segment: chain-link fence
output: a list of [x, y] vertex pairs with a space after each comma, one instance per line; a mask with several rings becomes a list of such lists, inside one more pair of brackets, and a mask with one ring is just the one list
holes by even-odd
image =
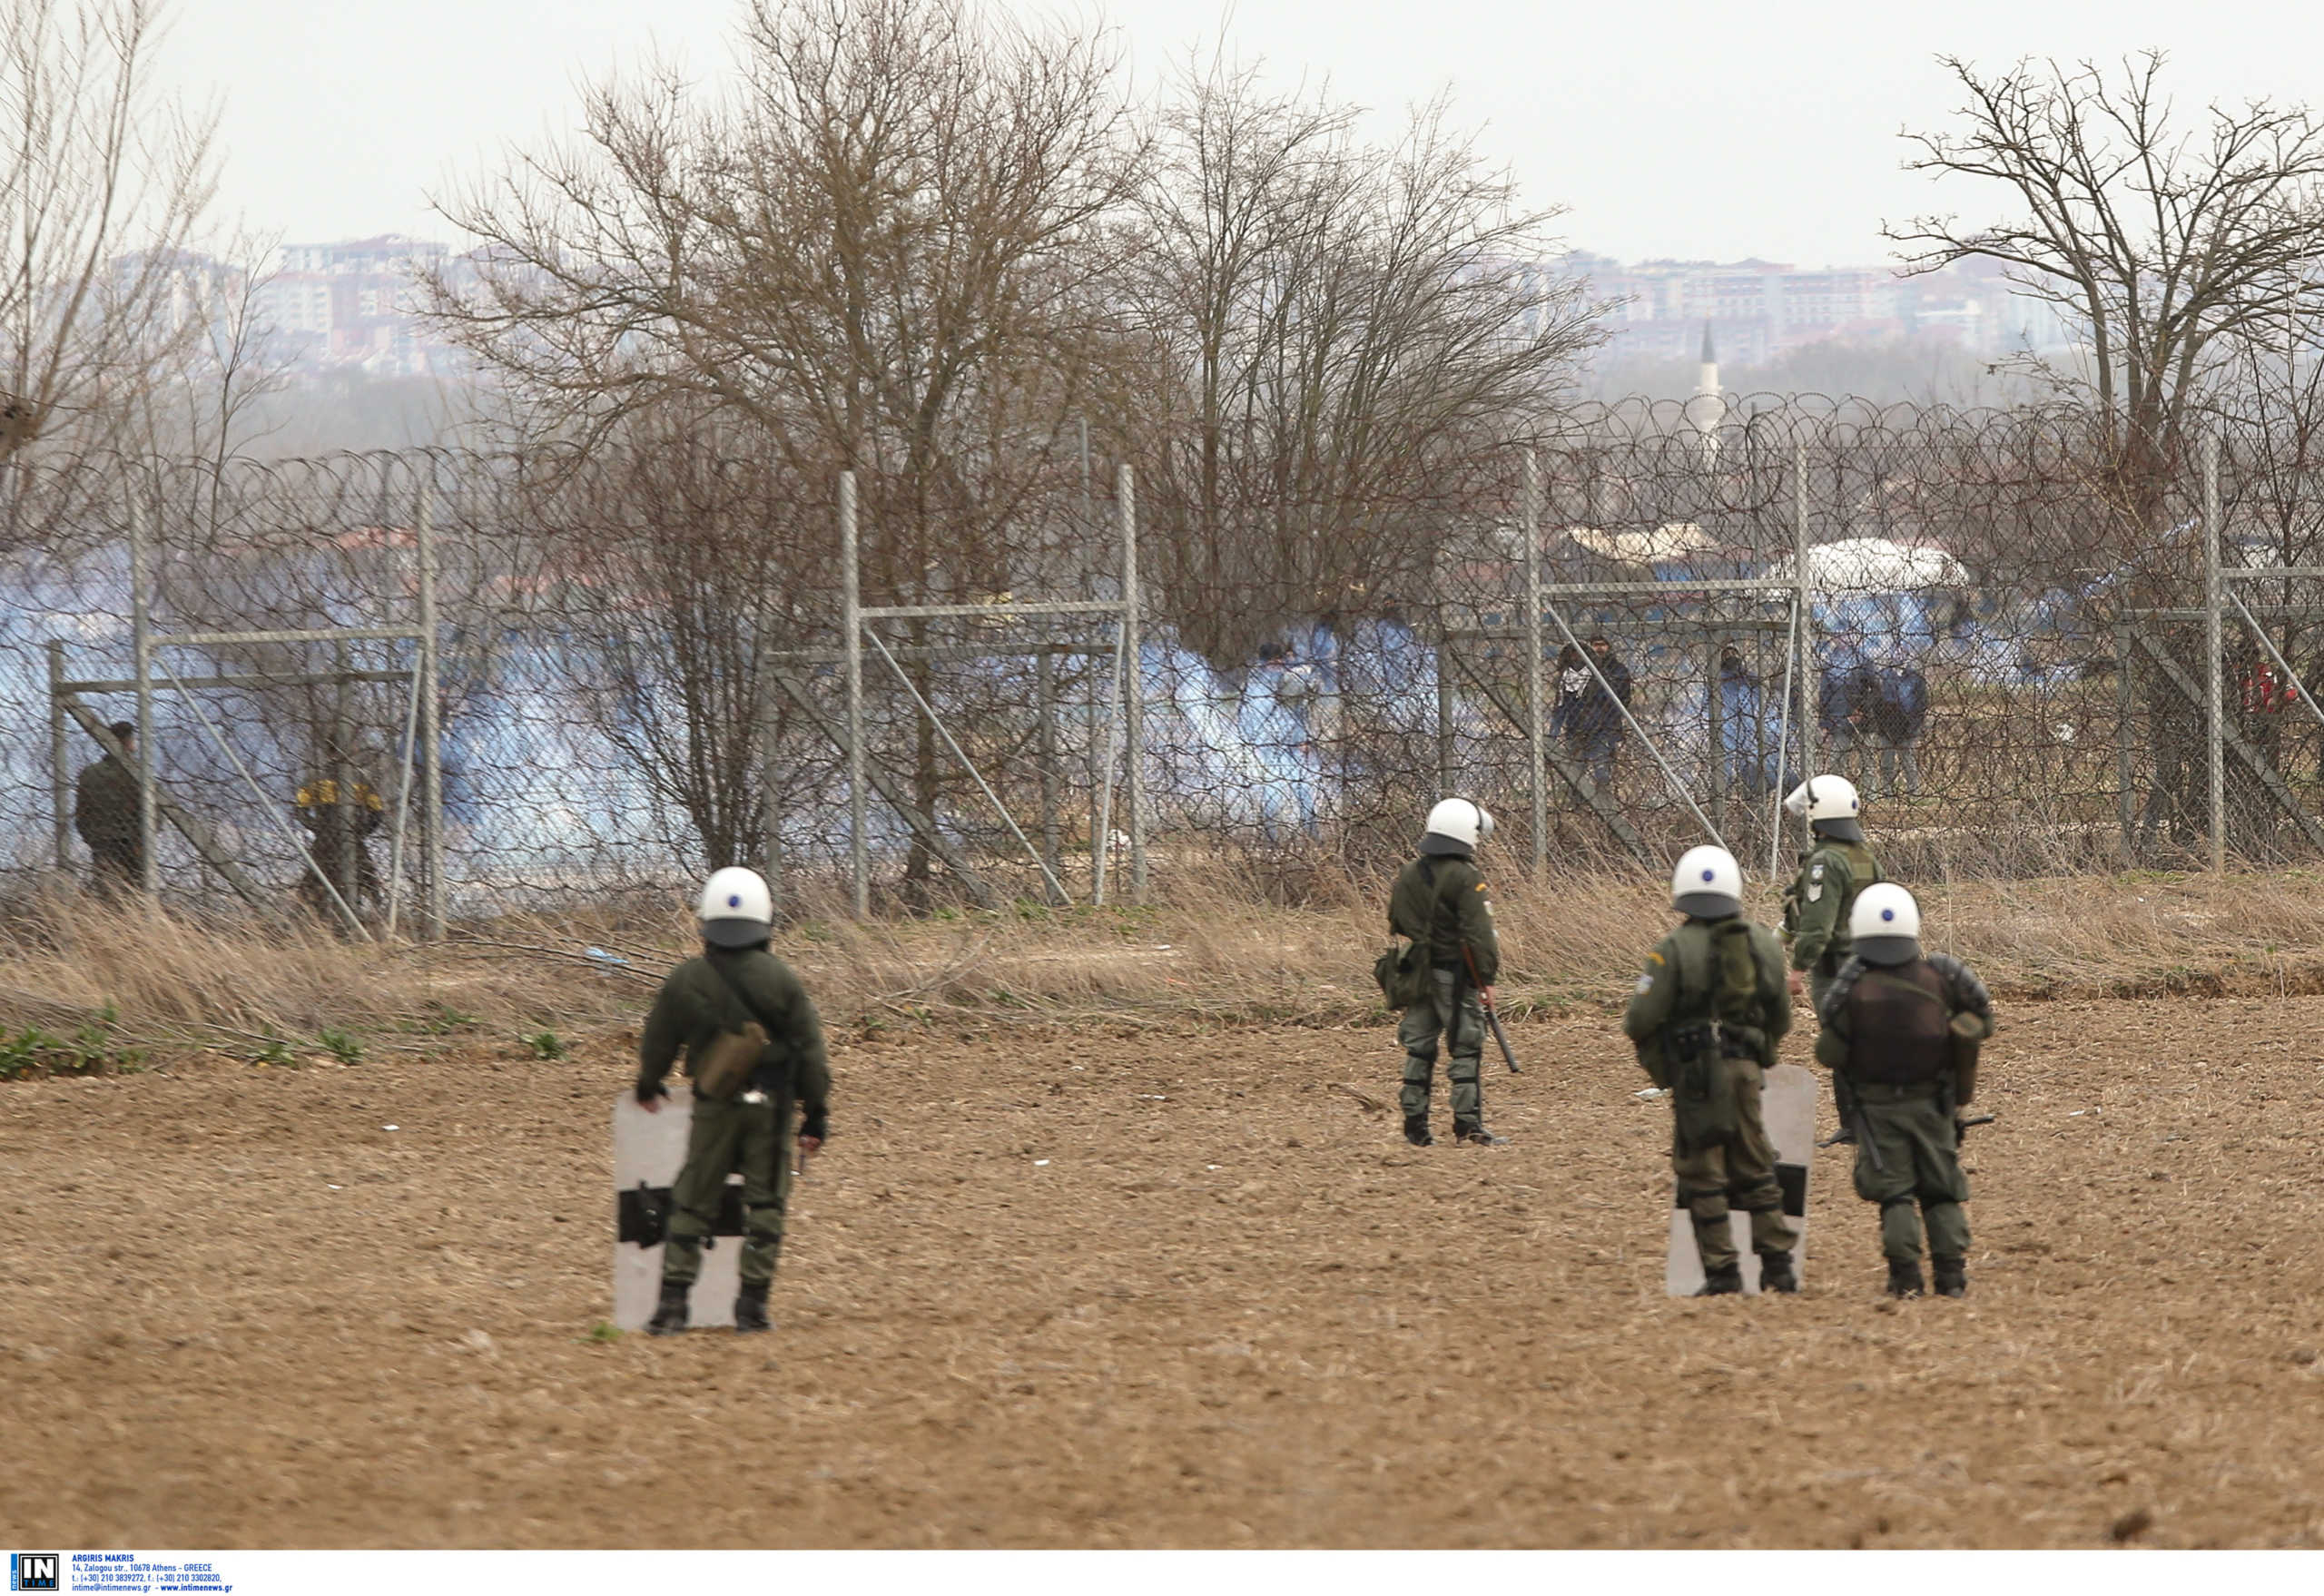
[[[856, 476], [855, 628], [847, 627], [840, 473], [807, 478], [700, 441], [583, 457], [364, 456], [272, 466], [112, 460], [8, 469], [0, 485], [0, 858], [9, 892], [145, 875], [169, 899], [419, 927], [514, 905], [580, 904], [668, 891], [719, 862], [765, 862], [790, 892], [852, 873], [849, 728], [861, 726], [865, 885], [875, 906], [1123, 893], [1184, 871], [1227, 872], [1290, 892], [1316, 867], [1371, 869], [1407, 848], [1419, 813], [1441, 793], [1473, 794], [1502, 815], [1502, 857], [1521, 866], [1648, 865], [1714, 832], [1758, 870], [1787, 845], [1776, 799], [1807, 770], [1856, 778], [1891, 866], [1915, 876], [2202, 863], [2213, 841], [2258, 862], [2324, 852], [2324, 734], [2307, 687], [2324, 679], [2316, 495], [2301, 438], [2222, 423], [2184, 464], [2134, 478], [2088, 416], [2069, 409], [1981, 413], [1733, 399], [1578, 409], [1538, 436], [1439, 461], [1428, 488], [1273, 491], [1265, 473], [1180, 451], [1009, 482]], [[152, 731], [119, 764], [128, 785], [91, 772], [119, 722]], [[2221, 702], [2216, 782], [2205, 704]]]

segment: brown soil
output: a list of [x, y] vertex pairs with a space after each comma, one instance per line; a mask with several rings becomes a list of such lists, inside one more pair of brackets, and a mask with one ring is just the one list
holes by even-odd
[[1391, 1100], [1395, 1057], [1384, 1030], [903, 1040], [844, 1052], [836, 1142], [802, 1189], [770, 1337], [588, 1338], [608, 1309], [608, 1103], [625, 1073], [613, 1039], [575, 1061], [398, 1061], [286, 1071], [222, 1065], [0, 1089], [7, 1252], [0, 1288], [0, 1399], [16, 1463], [0, 1540], [71, 1545], [2312, 1545], [2324, 1539], [2324, 1188], [2315, 1177], [2320, 999], [2019, 1005], [1985, 1069], [1998, 1125], [1973, 1133], [1976, 1241], [1968, 1301], [1884, 1302], [1871, 1211], [1848, 1194], [1842, 1154], [1821, 1155], [1804, 1296], [1673, 1303], [1661, 1295], [1667, 1122], [1602, 1015], [1518, 1028], [1530, 1074], [1487, 1084], [1506, 1150], [1409, 1149], [1349, 1092]]

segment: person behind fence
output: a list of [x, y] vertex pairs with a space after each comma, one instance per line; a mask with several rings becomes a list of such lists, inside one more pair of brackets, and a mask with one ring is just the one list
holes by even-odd
[[1974, 1099], [1980, 1045], [1994, 1030], [1990, 997], [1973, 971], [1950, 955], [1922, 953], [1920, 912], [1910, 892], [1892, 882], [1866, 887], [1852, 909], [1853, 952], [1825, 993], [1816, 1058], [1839, 1078], [1851, 1079], [1858, 1132], [1853, 1183], [1859, 1197], [1879, 1206], [1881, 1243], [1888, 1268], [1887, 1292], [1896, 1296], [1922, 1296], [1921, 1256], [1924, 1226], [1936, 1293], [1955, 1298], [1965, 1295], [1969, 1231], [1964, 1207], [1971, 1194], [1957, 1157], [1964, 1130], [1956, 1112]]
[[1449, 1059], [1447, 1072], [1456, 1141], [1485, 1146], [1502, 1144], [1482, 1123], [1482, 1060], [1486, 1028], [1480, 997], [1489, 1001], [1499, 968], [1498, 941], [1486, 883], [1475, 862], [1476, 849], [1493, 833], [1493, 817], [1470, 800], [1454, 798], [1440, 802], [1429, 812], [1416, 856], [1399, 872], [1391, 892], [1387, 916], [1392, 935], [1408, 941], [1384, 954], [1375, 972], [1389, 1005], [1404, 1010], [1397, 1035], [1404, 1054], [1401, 1098], [1405, 1140], [1416, 1147], [1433, 1146], [1429, 1117], [1439, 1041]]
[[2138, 823], [2138, 843], [2142, 854], [2153, 846], [2159, 830], [2168, 844], [2183, 848], [2194, 845], [2207, 813], [2204, 780], [2205, 738], [2201, 703], [2190, 696], [2188, 668], [2201, 677], [2201, 647], [2190, 647], [2188, 630], [2181, 628], [2156, 636], [2142, 630], [2131, 633], [2134, 645], [2131, 660], [2135, 691], [2146, 712], [2149, 784]]
[[1868, 743], [1878, 699], [1878, 676], [1850, 643], [1826, 665], [1819, 679], [1817, 718], [1835, 769], [1862, 773], [1860, 748]]
[[[1267, 643], [1258, 650], [1262, 669], [1258, 685], [1267, 705], [1261, 723], [1267, 767], [1284, 785], [1307, 837], [1320, 838], [1318, 779], [1322, 768], [1313, 723], [1321, 700], [1319, 677], [1313, 666], [1300, 660], [1294, 647], [1282, 643]], [[1271, 810], [1266, 828], [1270, 842], [1275, 839]]]
[[1894, 794], [1900, 790], [1907, 795], [1917, 795], [1921, 776], [1918, 751], [1928, 713], [1927, 684], [1924, 674], [1908, 660], [1890, 665], [1876, 672], [1876, 689], [1869, 716], [1870, 744], [1876, 759], [1878, 794]]
[[1767, 746], [1768, 732], [1763, 717], [1762, 679], [1748, 668], [1738, 647], [1731, 644], [1723, 645], [1718, 661], [1721, 742], [1730, 785], [1740, 793], [1754, 796], [1766, 793], [1774, 787], [1774, 753]]
[[1551, 716], [1551, 734], [1561, 737], [1571, 756], [1585, 768], [1597, 793], [1611, 793], [1616, 757], [1625, 730], [1622, 706], [1629, 703], [1632, 689], [1632, 674], [1612, 651], [1610, 639], [1600, 634], [1588, 638], [1588, 658], [1570, 642], [1561, 647], [1558, 658], [1558, 695]]
[[1774, 1151], [1760, 1112], [1765, 1073], [1793, 1019], [1780, 943], [1772, 932], [1742, 915], [1740, 870], [1726, 849], [1705, 845], [1686, 852], [1672, 874], [1671, 908], [1686, 919], [1649, 952], [1622, 1024], [1653, 1084], [1667, 1092], [1673, 1109], [1672, 1162], [1679, 1199], [1689, 1209], [1706, 1277], [1699, 1296], [1737, 1295], [1744, 1287], [1729, 1219], [1730, 1209], [1748, 1213], [1764, 1290], [1789, 1293], [1799, 1289], [1792, 1256], [1799, 1231], [1783, 1210]]
[[[350, 781], [344, 803], [337, 778], [322, 774], [310, 779], [296, 790], [295, 802], [301, 823], [310, 834], [311, 857], [348, 908], [359, 911], [366, 903], [377, 905], [384, 901], [381, 881], [369, 847], [369, 839], [380, 829], [384, 819], [384, 801], [372, 786], [358, 778]], [[319, 916], [336, 919], [338, 909], [311, 870], [302, 872], [299, 892]]]
[[771, 951], [773, 901], [764, 880], [750, 869], [728, 866], [709, 876], [696, 907], [704, 951], [671, 970], [656, 997], [641, 1038], [635, 1094], [641, 1108], [656, 1112], [667, 1092], [663, 1081], [682, 1049], [694, 1096], [686, 1157], [674, 1188], [658, 1305], [646, 1328], [655, 1336], [683, 1331], [688, 1322], [688, 1296], [700, 1272], [704, 1239], [712, 1234], [730, 1174], [741, 1172], [743, 1231], [734, 1323], [739, 1333], [768, 1331], [767, 1300], [783, 1245], [793, 1173], [791, 1144], [793, 1101], [798, 1105], [797, 1146], [803, 1162], [828, 1139], [831, 1079], [825, 1043], [815, 1008], [794, 970]]
[[[1860, 821], [1860, 799], [1854, 785], [1842, 777], [1828, 774], [1810, 777], [1784, 799], [1786, 812], [1807, 819], [1814, 844], [1800, 856], [1797, 872], [1784, 892], [1783, 939], [1789, 951], [1791, 969], [1804, 976], [1807, 993], [1819, 1015], [1824, 996], [1849, 952], [1849, 912], [1863, 889], [1884, 879], [1879, 864], [1865, 841]], [[1835, 1098], [1840, 1122], [1835, 1139], [1844, 1143], [1855, 1139], [1854, 1120], [1846, 1077], [1834, 1076]], [[1801, 990], [1801, 977], [1794, 975], [1791, 990]]]
[[140, 822], [140, 788], [135, 724], [123, 720], [107, 728], [117, 748], [83, 768], [77, 776], [74, 806], [74, 828], [91, 852], [93, 888], [108, 898], [143, 886], [144, 856]]

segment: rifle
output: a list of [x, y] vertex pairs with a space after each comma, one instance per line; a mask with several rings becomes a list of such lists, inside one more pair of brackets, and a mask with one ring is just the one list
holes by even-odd
[[1472, 952], [1464, 941], [1462, 945], [1464, 962], [1492, 1032], [1509, 1071], [1513, 1074], [1521, 1073], [1515, 1059], [1493, 1003], [1484, 985], [1478, 978]]
[[[1864, 1121], [1860, 1102], [1855, 1106], [1855, 1112], [1845, 1119], [1843, 1130], [1816, 1144], [1819, 1150], [1839, 1144], [1845, 1139], [1851, 1140], [1863, 1149], [1876, 1174], [1885, 1174], [1885, 1166], [1870, 1136], [1868, 1125]], [[1979, 1123], [1990, 1121], [1992, 1116], [1985, 1116]]]

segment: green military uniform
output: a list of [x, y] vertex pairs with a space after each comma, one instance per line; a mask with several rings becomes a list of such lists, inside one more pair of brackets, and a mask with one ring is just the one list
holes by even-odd
[[[1818, 1015], [1834, 977], [1851, 953], [1850, 912], [1861, 890], [1885, 878], [1872, 852], [1861, 840], [1843, 840], [1817, 832], [1814, 848], [1801, 855], [1798, 872], [1784, 894], [1784, 932], [1792, 968], [1806, 975], [1812, 1007]], [[1834, 1089], [1842, 1140], [1851, 1138], [1854, 1108], [1846, 1079], [1835, 1075]]]
[[91, 852], [95, 886], [106, 893], [143, 886], [143, 861], [140, 823], [140, 783], [135, 764], [109, 754], [81, 770], [75, 786], [74, 827]]
[[1777, 1042], [1792, 1023], [1782, 951], [1775, 933], [1738, 915], [1713, 921], [1691, 917], [1663, 939], [1649, 956], [1624, 1018], [1624, 1029], [1651, 1079], [1670, 1092], [1674, 1114], [1673, 1167], [1680, 1199], [1689, 1210], [1706, 1276], [1715, 1281], [1740, 1268], [1728, 1220], [1730, 1208], [1749, 1213], [1755, 1252], [1789, 1255], [1797, 1243], [1797, 1228], [1783, 1212], [1774, 1152], [1760, 1112], [1765, 1069], [1776, 1062]]
[[1898, 964], [1872, 964], [1856, 956], [1839, 970], [1826, 996], [1816, 1058], [1853, 1084], [1859, 1136], [1853, 1180], [1859, 1197], [1879, 1205], [1883, 1251], [1892, 1268], [1891, 1289], [1917, 1291], [1924, 1223], [1940, 1290], [1961, 1284], [1970, 1236], [1963, 1205], [1971, 1196], [1957, 1157], [1960, 1134], [1955, 1112], [1973, 1092], [1976, 1047], [1993, 1030], [1990, 997], [1974, 974], [1955, 959], [1940, 953]]
[[1482, 1059], [1486, 1027], [1477, 988], [1494, 984], [1499, 971], [1498, 942], [1487, 886], [1468, 849], [1433, 833], [1423, 839], [1422, 854], [1403, 866], [1392, 889], [1387, 917], [1392, 934], [1409, 939], [1423, 952], [1429, 970], [1428, 997], [1406, 1009], [1397, 1032], [1405, 1055], [1400, 1101], [1409, 1133], [1417, 1121], [1424, 1132], [1441, 1036], [1449, 1060], [1447, 1069], [1456, 1134], [1482, 1133]]
[[655, 1094], [682, 1048], [689, 1077], [708, 1048], [724, 1033], [740, 1032], [754, 1017], [721, 978], [722, 968], [751, 1000], [751, 1007], [772, 1021], [770, 1043], [743, 1089], [731, 1100], [695, 1098], [685, 1161], [675, 1187], [664, 1261], [664, 1285], [692, 1283], [699, 1273], [704, 1237], [711, 1235], [729, 1174], [742, 1172], [744, 1236], [740, 1263], [741, 1282], [763, 1286], [773, 1278], [779, 1255], [792, 1176], [788, 1147], [792, 1101], [800, 1105], [799, 1135], [821, 1139], [826, 1137], [831, 1074], [817, 1012], [794, 970], [763, 947], [733, 951], [714, 949], [676, 967], [662, 986], [642, 1035], [636, 1091], [642, 1100]]
[[1785, 892], [1785, 941], [1788, 945], [1791, 968], [1807, 974], [1819, 1015], [1824, 993], [1852, 951], [1848, 915], [1862, 889], [1885, 879], [1874, 856], [1865, 842], [1818, 834], [1815, 847], [1800, 856], [1798, 873]]

